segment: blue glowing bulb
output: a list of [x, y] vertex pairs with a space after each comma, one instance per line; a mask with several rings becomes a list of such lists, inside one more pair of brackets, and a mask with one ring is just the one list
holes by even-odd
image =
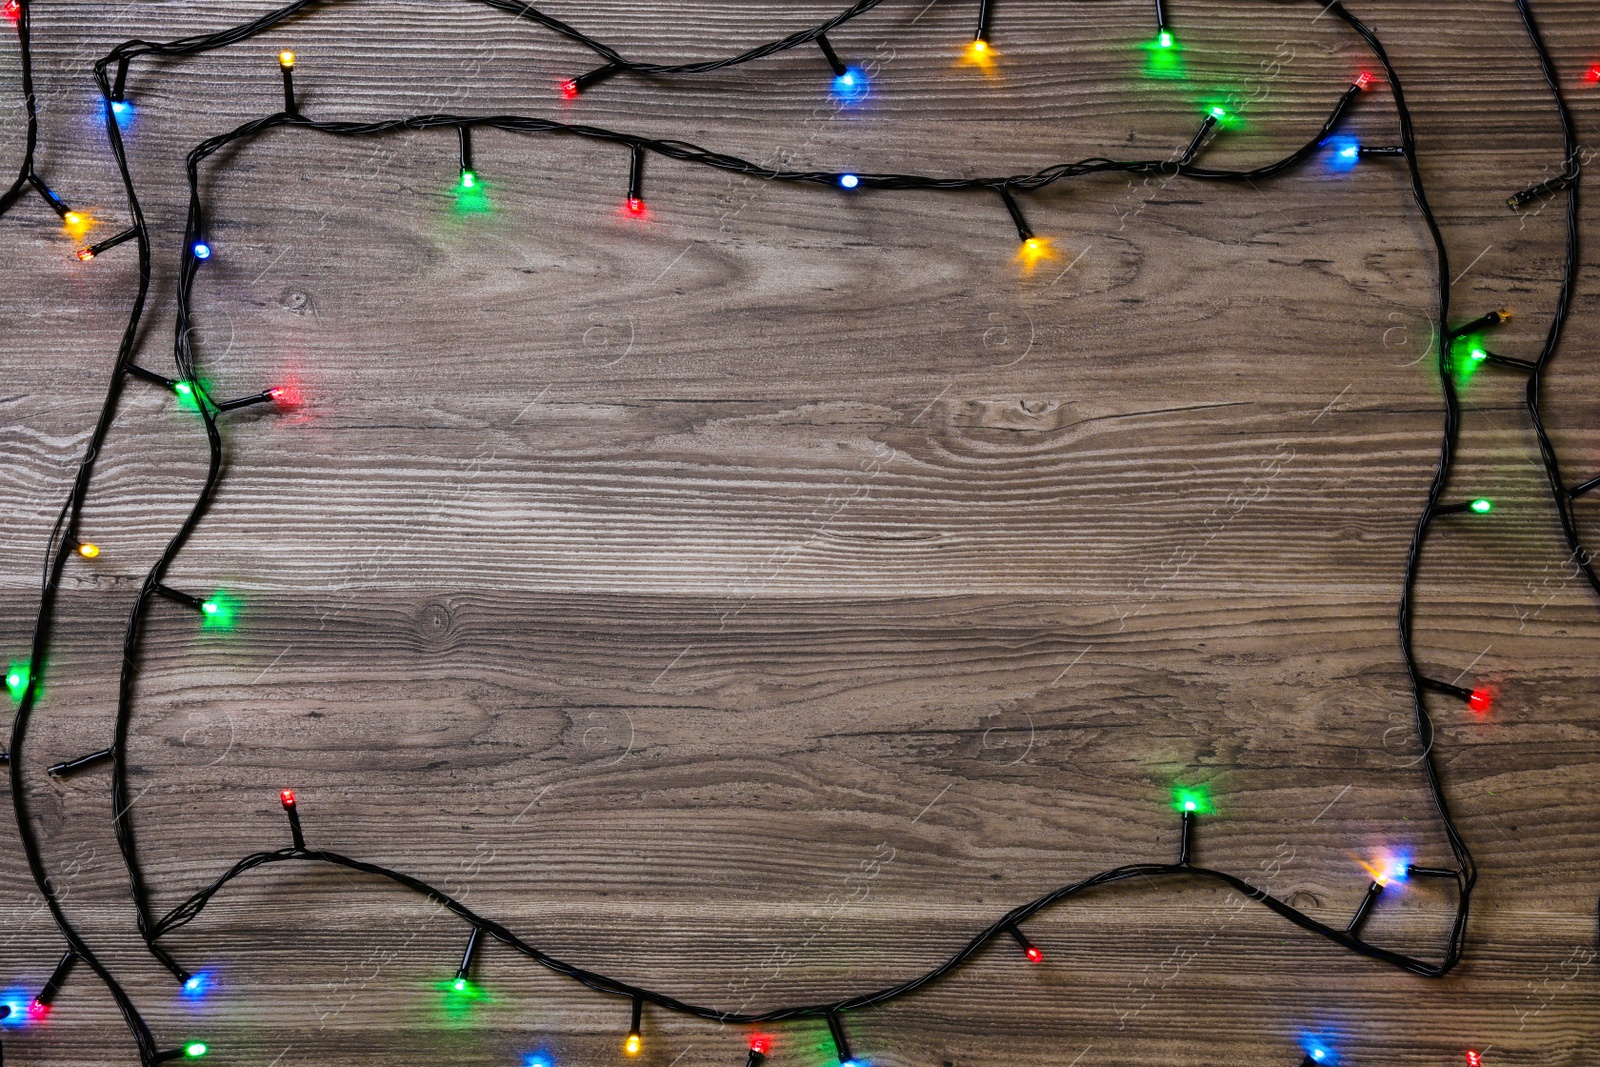
[[1360, 161], [1360, 143], [1358, 139], [1348, 136], [1334, 136], [1325, 143], [1333, 150], [1329, 162], [1330, 169], [1336, 172], [1346, 172], [1354, 168]]
[[554, 1063], [553, 1057], [546, 1053], [542, 1052], [528, 1053], [524, 1060], [523, 1067], [553, 1067]]
[[1305, 1038], [1302, 1044], [1308, 1059], [1317, 1064], [1324, 1064], [1330, 1067], [1338, 1062], [1339, 1058], [1331, 1048], [1320, 1040], [1313, 1038]]
[[847, 189], [853, 189], [858, 187], [860, 180], [856, 174], [846, 174], [840, 175], [838, 182], [841, 187]]
[[833, 95], [845, 104], [853, 104], [863, 99], [868, 94], [869, 80], [864, 70], [853, 66], [834, 77], [832, 83]]
[[119, 128], [124, 128], [132, 118], [134, 111], [133, 105], [128, 100], [115, 100], [110, 102], [110, 110]]
[[8, 1009], [0, 1018], [0, 1027], [11, 1028], [19, 1028], [26, 1025], [30, 1016], [27, 1007], [32, 998], [32, 993], [14, 989], [7, 989], [0, 1000], [0, 1007]]
[[192, 998], [199, 997], [204, 993], [209, 982], [209, 976], [204, 972], [189, 976], [183, 984], [182, 989], [185, 996]]
[[196, 259], [201, 260], [209, 259], [212, 253], [211, 247], [205, 242], [201, 241], [195, 243], [193, 247], [193, 253]]

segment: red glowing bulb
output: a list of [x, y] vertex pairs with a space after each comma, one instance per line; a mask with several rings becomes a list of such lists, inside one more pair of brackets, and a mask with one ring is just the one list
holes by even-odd
[[43, 1019], [49, 1014], [50, 1006], [35, 998], [28, 1007], [28, 1014], [35, 1019]]
[[1038, 963], [1042, 962], [1043, 955], [1040, 949], [1035, 946], [1029, 945], [1025, 951], [1027, 957], [1031, 962]]
[[766, 1055], [770, 1052], [771, 1046], [771, 1038], [765, 1035], [753, 1035], [750, 1039], [749, 1046], [751, 1051], [762, 1055]]
[[1480, 716], [1488, 714], [1492, 707], [1493, 701], [1493, 692], [1486, 688], [1477, 688], [1471, 692], [1468, 703], [1471, 710]]
[[1588, 81], [1600, 83], [1600, 66], [1595, 66], [1588, 71], [1586, 76]]
[[1482, 1059], [1480, 1054], [1476, 1051], [1472, 1050], [1468, 1050], [1465, 1055], [1468, 1067], [1482, 1067]]
[[20, 21], [21, 13], [21, 6], [19, 0], [6, 0], [3, 9], [5, 16], [12, 21], [16, 22]]
[[76, 254], [78, 259], [86, 262], [94, 258], [96, 254], [91, 248], [84, 248], [78, 250]]
[[568, 80], [561, 83], [560, 90], [564, 98], [569, 100], [576, 99], [579, 95], [580, 91], [576, 80]]
[[627, 203], [627, 208], [629, 212], [635, 215], [643, 214], [644, 209], [644, 204], [641, 198], [635, 197], [629, 197]]
[[1360, 89], [1364, 90], [1370, 87], [1374, 79], [1374, 77], [1371, 72], [1363, 71], [1358, 77], [1354, 84]]
[[278, 407], [285, 408], [295, 408], [300, 406], [302, 402], [302, 396], [297, 383], [289, 382], [267, 389], [267, 394]]
[[291, 789], [285, 789], [280, 792], [280, 799], [282, 804], [286, 809], [295, 807], [296, 803], [295, 792]]

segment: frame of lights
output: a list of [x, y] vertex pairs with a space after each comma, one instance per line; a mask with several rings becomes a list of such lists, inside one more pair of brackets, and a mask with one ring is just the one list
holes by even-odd
[[[1600, 478], [1569, 488], [1541, 417], [1542, 377], [1559, 346], [1570, 313], [1577, 275], [1579, 154], [1574, 127], [1554, 63], [1527, 0], [1516, 3], [1561, 118], [1565, 151], [1560, 175], [1507, 199], [1513, 211], [1565, 192], [1567, 239], [1564, 277], [1543, 349], [1534, 361], [1501, 356], [1487, 349], [1483, 335], [1510, 315], [1498, 309], [1451, 329], [1448, 255], [1420, 173], [1412, 119], [1398, 75], [1376, 34], [1335, 0], [1324, 7], [1360, 36], [1385, 72], [1399, 120], [1400, 145], [1370, 148], [1336, 133], [1353, 102], [1374, 82], [1365, 72], [1346, 88], [1317, 135], [1280, 161], [1245, 171], [1201, 167], [1196, 161], [1228, 115], [1213, 107], [1180, 155], [1163, 160], [1121, 161], [1096, 157], [1024, 174], [971, 178], [774, 169], [688, 143], [530, 117], [425, 115], [365, 123], [317, 121], [301, 113], [294, 90], [295, 54], [280, 52], [284, 109], [199, 144], [186, 159], [190, 201], [179, 279], [174, 378], [133, 362], [150, 283], [153, 249], [126, 157], [121, 127], [133, 108], [125, 93], [130, 64], [141, 56], [191, 56], [254, 38], [319, 2], [298, 0], [269, 14], [219, 33], [163, 42], [128, 41], [95, 63], [95, 79], [106, 104], [105, 127], [129, 200], [130, 227], [77, 253], [84, 262], [131, 240], [140, 250], [139, 284], [104, 406], [51, 535], [30, 659], [11, 668], [6, 683], [18, 702], [7, 754], [12, 799], [30, 872], [68, 946], [32, 1006], [46, 1012], [80, 961], [104, 981], [133, 1033], [144, 1065], [207, 1054], [201, 1040], [162, 1049], [126, 991], [70, 922], [45, 870], [21, 778], [27, 729], [38, 698], [37, 664], [46, 662], [56, 595], [69, 557], [96, 558], [99, 546], [79, 538], [82, 509], [93, 470], [128, 378], [169, 390], [204, 422], [211, 457], [204, 485], [184, 522], [144, 581], [127, 625], [114, 741], [104, 750], [47, 768], [57, 778], [111, 762], [113, 819], [145, 945], [189, 993], [204, 989], [206, 974], [187, 971], [157, 941], [192, 920], [233, 880], [263, 865], [294, 861], [324, 864], [385, 878], [448, 909], [470, 927], [462, 961], [445, 988], [466, 997], [479, 995], [470, 976], [485, 934], [533, 961], [601, 993], [628, 1000], [632, 1012], [621, 1050], [631, 1056], [641, 1052], [644, 1004], [726, 1024], [756, 1026], [812, 1017], [825, 1020], [842, 1066], [859, 1065], [843, 1024], [844, 1014], [907, 995], [941, 979], [997, 939], [1014, 941], [1033, 963], [1044, 957], [1022, 930], [1022, 923], [1071, 896], [1130, 879], [1181, 878], [1219, 882], [1299, 926], [1359, 954], [1423, 976], [1442, 977], [1460, 960], [1476, 871], [1469, 849], [1454, 825], [1434, 757], [1433, 724], [1423, 694], [1431, 691], [1460, 700], [1477, 713], [1487, 712], [1493, 693], [1430, 679], [1416, 661], [1412, 634], [1414, 589], [1427, 536], [1439, 518], [1493, 512], [1490, 500], [1447, 502], [1442, 498], [1453, 467], [1461, 413], [1456, 381], [1487, 365], [1527, 375], [1526, 403], [1572, 560], [1599, 594], [1600, 582], [1579, 532], [1574, 505]], [[223, 595], [200, 597], [165, 585], [164, 574], [207, 510], [222, 472], [221, 414], [262, 403], [288, 408], [299, 400], [292, 387], [275, 387], [233, 400], [214, 399], [202, 383], [189, 329], [197, 270], [212, 256], [199, 189], [200, 165], [219, 150], [277, 128], [343, 138], [376, 137], [403, 130], [452, 129], [460, 140], [460, 191], [480, 186], [471, 155], [474, 129], [586, 138], [629, 150], [626, 210], [642, 214], [645, 161], [652, 154], [763, 180], [831, 187], [839, 194], [916, 189], [995, 194], [1018, 232], [1019, 259], [1029, 265], [1048, 252], [1048, 242], [1030, 229], [1017, 197], [1063, 181], [1096, 173], [1165, 174], [1197, 181], [1244, 182], [1284, 175], [1330, 144], [1341, 163], [1386, 156], [1404, 161], [1437, 258], [1439, 340], [1437, 362], [1445, 406], [1440, 459], [1410, 545], [1397, 619], [1426, 778], [1456, 866], [1425, 867], [1403, 862], [1378, 870], [1344, 928], [1324, 924], [1235, 875], [1193, 863], [1194, 826], [1210, 805], [1203, 790], [1177, 792], [1180, 839], [1176, 861], [1127, 864], [1084, 878], [1009, 910], [933, 969], [910, 980], [836, 1001], [738, 1013], [694, 1004], [557, 959], [438, 888], [399, 871], [307, 845], [294, 791], [279, 794], [290, 828], [290, 846], [251, 854], [162, 917], [151, 911], [127, 800], [127, 748], [132, 716], [131, 688], [145, 613], [158, 596], [193, 608], [207, 627], [230, 626], [235, 606]], [[862, 0], [823, 24], [721, 60], [679, 64], [638, 64], [593, 37], [516, 0], [475, 0], [515, 14], [592, 50], [604, 64], [558, 86], [569, 99], [625, 72], [654, 78], [705, 73], [815, 43], [832, 72], [834, 95], [848, 103], [866, 94], [866, 73], [842, 61], [826, 34], [883, 2]], [[1361, 928], [1389, 883], [1415, 876], [1455, 885], [1456, 912], [1443, 957], [1430, 963], [1363, 940]], [[86, 224], [36, 172], [37, 114], [29, 48], [30, 0], [6, 0], [3, 9], [17, 24], [29, 125], [22, 173], [0, 201], [1, 216], [33, 189], [52, 207], [75, 237]], [[992, 0], [978, 0], [978, 24], [965, 58], [982, 67], [992, 62]], [[1162, 0], [1154, 0], [1157, 29], [1153, 49], [1177, 48]], [[758, 1031], [749, 1036], [747, 1067], [764, 1063], [775, 1036]], [[1336, 1053], [1318, 1040], [1306, 1039], [1303, 1066], [1331, 1062]], [[550, 1067], [548, 1054], [533, 1053], [528, 1067]], [[1479, 1067], [1479, 1053], [1467, 1051], [1468, 1067]]]

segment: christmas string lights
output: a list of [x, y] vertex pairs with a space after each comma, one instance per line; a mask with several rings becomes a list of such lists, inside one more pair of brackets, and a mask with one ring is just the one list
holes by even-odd
[[[221, 591], [205, 599], [167, 587], [161, 578], [203, 515], [221, 477], [220, 415], [237, 408], [282, 399], [281, 386], [234, 401], [215, 401], [202, 383], [191, 339], [193, 288], [200, 265], [212, 255], [199, 195], [198, 165], [222, 148], [279, 127], [338, 137], [375, 137], [399, 130], [455, 129], [461, 144], [463, 185], [470, 174], [473, 129], [585, 137], [629, 149], [627, 211], [643, 213], [643, 164], [648, 153], [766, 180], [805, 183], [838, 189], [986, 191], [997, 195], [1016, 228], [1023, 251], [1039, 251], [1015, 194], [1038, 191], [1060, 180], [1109, 171], [1137, 174], [1169, 173], [1192, 180], [1253, 181], [1280, 175], [1304, 162], [1334, 135], [1352, 100], [1371, 82], [1364, 74], [1344, 92], [1320, 133], [1292, 155], [1263, 167], [1233, 172], [1200, 167], [1193, 161], [1227, 115], [1220, 107], [1207, 115], [1179, 162], [1086, 160], [1020, 175], [970, 180], [899, 174], [775, 170], [682, 142], [653, 140], [599, 128], [511, 116], [487, 118], [430, 115], [370, 123], [318, 122], [301, 114], [294, 97], [292, 54], [283, 53], [284, 110], [197, 145], [187, 161], [190, 206], [179, 280], [176, 380], [137, 366], [131, 357], [147, 294], [152, 250], [124, 152], [116, 109], [132, 58], [145, 54], [192, 54], [246, 39], [275, 24], [260, 20], [221, 34], [162, 44], [130, 42], [96, 64], [96, 77], [107, 103], [107, 132], [128, 193], [134, 226], [80, 259], [134, 239], [141, 258], [140, 282], [107, 404], [52, 538], [31, 663], [44, 663], [54, 599], [69, 553], [57, 546], [79, 545], [76, 532], [94, 459], [126, 377], [170, 389], [201, 418], [212, 458], [203, 489], [186, 519], [144, 582], [125, 637], [115, 740], [110, 748], [69, 764], [111, 762], [114, 821], [146, 947], [177, 976], [185, 993], [204, 987], [204, 976], [186, 972], [155, 942], [196, 918], [215, 894], [235, 878], [266, 864], [293, 861], [321, 863], [380, 877], [433, 900], [469, 923], [467, 949], [451, 985], [462, 993], [471, 989], [470, 971], [484, 934], [548, 968], [631, 1004], [624, 1054], [641, 1051], [644, 1004], [729, 1024], [751, 1025], [809, 1018], [825, 1020], [840, 1063], [859, 1064], [844, 1028], [844, 1014], [914, 992], [948, 974], [998, 937], [1015, 940], [1032, 963], [1043, 957], [1020, 930], [1026, 920], [1071, 896], [1130, 879], [1216, 880], [1305, 929], [1363, 955], [1424, 976], [1442, 976], [1459, 961], [1475, 868], [1451, 819], [1432, 753], [1432, 723], [1421, 693], [1432, 690], [1475, 702], [1479, 691], [1437, 683], [1421, 674], [1413, 652], [1411, 605], [1422, 546], [1433, 523], [1444, 516], [1492, 513], [1488, 500], [1440, 503], [1453, 463], [1460, 407], [1454, 379], [1452, 336], [1440, 344], [1439, 367], [1445, 393], [1445, 429], [1440, 462], [1408, 556], [1400, 613], [1400, 643], [1410, 678], [1425, 771], [1457, 866], [1432, 868], [1384, 864], [1344, 929], [1324, 924], [1233, 875], [1193, 864], [1195, 822], [1210, 809], [1205, 794], [1187, 789], [1174, 796], [1182, 826], [1178, 862], [1129, 864], [1070, 884], [1008, 912], [938, 967], [907, 982], [843, 1000], [740, 1014], [699, 1006], [565, 963], [549, 956], [442, 891], [401, 872], [306, 846], [294, 791], [279, 795], [291, 829], [290, 847], [253, 854], [159, 919], [152, 916], [128, 811], [126, 749], [131, 716], [131, 682], [145, 610], [157, 596], [194, 608], [206, 620], [232, 619], [232, 604]], [[12, 792], [30, 870], [69, 946], [44, 1006], [48, 1008], [73, 965], [82, 960], [110, 987], [148, 1065], [207, 1053], [202, 1040], [162, 1050], [121, 986], [73, 929], [47, 880], [26, 809], [20, 766], [28, 721], [39, 693], [35, 671], [13, 665], [19, 706], [12, 733]], [[1413, 958], [1364, 941], [1359, 931], [1390, 883], [1413, 875], [1449, 880], [1457, 888], [1457, 915], [1443, 958], [1437, 963]], [[1415, 200], [1430, 229], [1438, 257], [1440, 322], [1449, 321], [1448, 264], [1441, 234], [1422, 186], [1409, 110], [1391, 63], [1372, 31], [1336, 3], [1327, 7], [1365, 40], [1387, 72], [1401, 127], [1402, 146], [1381, 153], [1403, 159], [1409, 168]], [[826, 54], [825, 31], [877, 4], [872, 0], [786, 46], [816, 41]], [[1518, 1], [1559, 101], [1560, 94], [1526, 0]], [[649, 73], [688, 73], [691, 65], [652, 71], [614, 57], [615, 69]], [[769, 1054], [773, 1037], [750, 1038], [750, 1064]], [[1558, 321], [1564, 321], [1576, 264], [1570, 257]], [[1548, 348], [1531, 370], [1532, 384], [1560, 341], [1555, 327]], [[982, 4], [976, 44], [986, 43], [990, 7]], [[1329, 1048], [1307, 1049], [1307, 1062], [1331, 1062]], [[1549, 468], [1555, 459], [1541, 428], [1541, 446]], [[549, 1056], [534, 1052], [526, 1062], [548, 1067]], [[296, 4], [275, 13], [279, 21], [308, 5]], [[706, 70], [760, 56], [746, 52]], [[1537, 411], [1537, 390], [1530, 384], [1530, 410]], [[1576, 174], [1565, 190], [1575, 198]], [[1575, 242], [1575, 212], [1568, 230]]]
[[[638, 1036], [637, 1033], [637, 1024], [634, 1029], [630, 1030], [630, 1045], [637, 1045]], [[635, 178], [630, 180], [630, 192], [637, 192], [637, 166], [634, 167]], [[640, 146], [634, 146], [634, 156], [635, 160], [643, 157], [640, 153]], [[635, 997], [635, 1006], [642, 1005], [642, 997]], [[835, 1029], [837, 1029], [837, 1012], [831, 1017], [835, 1025]], [[1019, 230], [1023, 230], [1026, 225], [1019, 221]], [[170, 592], [170, 590], [162, 589], [157, 592]], [[194, 257], [199, 259], [204, 257], [198, 254]], [[1008, 196], [1002, 186], [1002, 194]], [[195, 598], [190, 597], [186, 599], [193, 602]], [[848, 1054], [848, 1046], [841, 1046], [846, 1049], [846, 1054]], [[637, 200], [637, 197], [630, 197], [630, 200]], [[1008, 206], [1014, 206], [1014, 203], [1008, 203]], [[180, 390], [186, 394], [189, 390]], [[461, 129], [466, 131], [466, 128]]]
[[4, 215], [30, 191], [36, 193], [60, 218], [64, 230], [74, 239], [82, 237], [92, 225], [92, 220], [86, 215], [75, 210], [47, 184], [35, 167], [39, 134], [38, 105], [33, 79], [31, 45], [31, 0], [6, 0], [3, 10], [5, 18], [13, 24], [17, 35], [21, 72], [21, 87], [26, 121], [23, 160], [17, 177], [6, 191], [0, 195], [0, 217]]
[[[1546, 336], [1536, 359], [1531, 362], [1489, 356], [1492, 364], [1527, 373], [1524, 402], [1538, 442], [1542, 462], [1569, 551], [1568, 560], [1584, 576], [1595, 593], [1600, 596], [1600, 575], [1595, 568], [1595, 559], [1579, 532], [1575, 509], [1576, 501], [1600, 484], [1600, 476], [1569, 488], [1556, 450], [1545, 427], [1541, 405], [1543, 397], [1543, 377], [1559, 347], [1571, 313], [1580, 265], [1580, 216], [1579, 181], [1581, 173], [1580, 147], [1572, 115], [1561, 87], [1560, 76], [1530, 6], [1530, 0], [1517, 0], [1518, 10], [1539, 59], [1541, 71], [1558, 113], [1563, 133], [1562, 190], [1566, 194], [1564, 263], [1561, 286]], [[1499, 312], [1498, 319], [1503, 322], [1506, 316]]]

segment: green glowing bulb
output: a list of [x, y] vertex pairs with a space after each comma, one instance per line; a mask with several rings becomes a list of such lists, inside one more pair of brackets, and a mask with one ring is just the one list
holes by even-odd
[[479, 179], [474, 171], [467, 169], [462, 169], [458, 183], [454, 189], [455, 207], [456, 213], [462, 215], [477, 215], [490, 213], [491, 208], [487, 195], [487, 185]]
[[1490, 357], [1480, 334], [1460, 338], [1453, 342], [1451, 349], [1455, 371], [1460, 381], [1464, 384], [1470, 381], [1482, 367], [1486, 365]]
[[207, 629], [227, 630], [233, 627], [238, 603], [224, 591], [219, 590], [210, 598], [202, 602], [201, 606], [203, 627]]
[[1479, 514], [1485, 514], [1490, 513], [1493, 509], [1493, 504], [1491, 500], [1480, 498], [1471, 502], [1470, 506], [1472, 511]]
[[469, 1017], [475, 1006], [481, 1003], [491, 1003], [492, 999], [484, 989], [465, 977], [454, 977], [438, 982], [435, 987], [442, 993], [442, 1009], [447, 1017], [458, 1020], [463, 1020]]
[[1203, 814], [1208, 813], [1212, 810], [1208, 792], [1202, 787], [1190, 789], [1179, 788], [1174, 790], [1174, 809], [1184, 813]]
[[185, 1047], [184, 1051], [185, 1055], [191, 1058], [198, 1058], [206, 1055], [208, 1049], [207, 1045], [202, 1042], [192, 1042]]
[[1140, 43], [1139, 47], [1145, 52], [1145, 74], [1150, 77], [1169, 80], [1183, 78], [1185, 73], [1182, 58], [1183, 48], [1172, 33], [1163, 29], [1156, 37]]
[[198, 393], [193, 383], [186, 381], [180, 381], [173, 385], [179, 406], [184, 409], [198, 411], [199, 407]]
[[1210, 109], [1210, 115], [1220, 121], [1227, 117], [1227, 113], [1225, 109], [1219, 106], [1215, 106]]
[[18, 662], [10, 665], [6, 677], [6, 686], [13, 700], [20, 702], [25, 694], [29, 682], [30, 672], [27, 664]]

